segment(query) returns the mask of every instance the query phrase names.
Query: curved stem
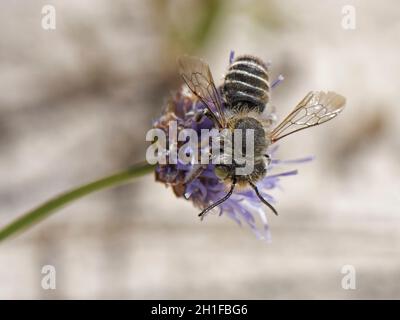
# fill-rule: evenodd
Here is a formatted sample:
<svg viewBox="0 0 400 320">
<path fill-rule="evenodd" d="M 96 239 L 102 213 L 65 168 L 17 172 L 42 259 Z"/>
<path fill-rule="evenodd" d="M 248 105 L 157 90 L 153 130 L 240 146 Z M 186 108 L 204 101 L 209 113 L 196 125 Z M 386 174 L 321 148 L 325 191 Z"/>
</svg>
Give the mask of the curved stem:
<svg viewBox="0 0 400 320">
<path fill-rule="evenodd" d="M 61 194 L 45 202 L 33 210 L 29 211 L 0 230 L 0 242 L 13 235 L 29 227 L 47 217 L 52 213 L 63 206 L 91 193 L 107 188 L 122 184 L 151 172 L 154 170 L 154 166 L 146 163 L 140 163 L 120 172 L 83 185 Z"/>
</svg>

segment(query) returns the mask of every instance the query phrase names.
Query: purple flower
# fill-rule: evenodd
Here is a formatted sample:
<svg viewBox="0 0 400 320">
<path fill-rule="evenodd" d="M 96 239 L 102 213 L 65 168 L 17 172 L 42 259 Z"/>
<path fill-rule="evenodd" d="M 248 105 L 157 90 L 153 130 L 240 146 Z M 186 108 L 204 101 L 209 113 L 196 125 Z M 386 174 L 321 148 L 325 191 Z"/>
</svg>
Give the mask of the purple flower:
<svg viewBox="0 0 400 320">
<path fill-rule="evenodd" d="M 226 195 L 227 187 L 214 173 L 215 164 L 208 164 L 198 177 L 186 184 L 186 179 L 196 164 L 186 164 L 179 160 L 176 164 L 170 164 L 168 160 L 169 154 L 167 150 L 167 164 L 158 164 L 155 171 L 156 180 L 161 182 L 171 187 L 177 197 L 182 197 L 193 202 L 194 206 L 202 210 Z M 245 224 L 249 226 L 259 239 L 271 240 L 266 213 L 269 209 L 263 204 L 252 189 L 246 190 L 236 190 L 229 199 L 214 209 L 220 215 L 227 215 L 241 225 Z M 169 99 L 160 118 L 153 122 L 153 128 L 162 129 L 168 138 L 170 124 L 176 120 L 178 131 L 189 128 L 195 130 L 200 137 L 201 129 L 213 129 L 213 122 L 205 117 L 199 122 L 194 115 L 206 107 L 184 86 L 182 89 Z M 256 184 L 265 199 L 270 202 L 277 202 L 269 193 L 271 189 L 279 188 L 281 178 L 298 174 L 296 169 L 281 173 L 268 175 Z M 279 160 L 274 157 L 278 147 L 274 146 L 269 149 L 269 154 L 272 160 L 268 168 L 268 173 L 275 167 L 286 164 L 299 163 L 312 160 L 312 157 L 295 160 Z M 174 141 L 175 147 L 179 149 L 185 142 Z M 193 153 L 199 150 L 186 150 Z M 270 114 L 271 119 L 275 118 L 274 114 Z"/>
</svg>

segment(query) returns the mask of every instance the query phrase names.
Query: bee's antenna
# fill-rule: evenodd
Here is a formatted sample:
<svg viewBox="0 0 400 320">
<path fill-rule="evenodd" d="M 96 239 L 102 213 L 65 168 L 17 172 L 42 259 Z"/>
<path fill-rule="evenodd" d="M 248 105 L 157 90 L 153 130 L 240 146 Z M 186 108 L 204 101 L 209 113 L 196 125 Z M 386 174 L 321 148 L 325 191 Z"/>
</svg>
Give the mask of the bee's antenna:
<svg viewBox="0 0 400 320">
<path fill-rule="evenodd" d="M 221 199 L 211 205 L 202 211 L 198 216 L 201 217 L 201 221 L 204 218 L 205 214 L 225 201 L 231 196 L 233 192 L 236 185 L 236 178 L 233 178 L 233 179 L 232 185 L 228 193 Z"/>
<path fill-rule="evenodd" d="M 275 215 L 278 215 L 278 213 L 274 207 L 266 200 L 263 198 L 258 189 L 256 185 L 249 180 L 248 181 L 249 183 L 256 193 L 259 199 L 265 204 L 273 211 Z"/>
</svg>

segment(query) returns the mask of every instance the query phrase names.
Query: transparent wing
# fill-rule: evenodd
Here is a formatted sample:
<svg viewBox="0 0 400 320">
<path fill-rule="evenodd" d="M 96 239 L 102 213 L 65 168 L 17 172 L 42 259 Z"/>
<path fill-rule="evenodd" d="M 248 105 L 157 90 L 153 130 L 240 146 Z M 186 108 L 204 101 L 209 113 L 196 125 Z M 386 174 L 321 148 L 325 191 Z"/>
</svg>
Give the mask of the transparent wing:
<svg viewBox="0 0 400 320">
<path fill-rule="evenodd" d="M 180 73 L 185 82 L 190 89 L 205 105 L 213 118 L 216 120 L 220 127 L 226 127 L 226 122 L 222 108 L 221 98 L 215 85 L 213 79 L 209 66 L 198 57 L 183 56 L 178 59 Z"/>
<path fill-rule="evenodd" d="M 275 142 L 284 137 L 293 133 L 310 127 L 319 125 L 334 118 L 343 110 L 345 103 L 345 98 L 342 96 L 333 92 L 314 91 L 307 94 L 307 95 L 285 119 L 269 134 L 271 142 Z"/>
</svg>

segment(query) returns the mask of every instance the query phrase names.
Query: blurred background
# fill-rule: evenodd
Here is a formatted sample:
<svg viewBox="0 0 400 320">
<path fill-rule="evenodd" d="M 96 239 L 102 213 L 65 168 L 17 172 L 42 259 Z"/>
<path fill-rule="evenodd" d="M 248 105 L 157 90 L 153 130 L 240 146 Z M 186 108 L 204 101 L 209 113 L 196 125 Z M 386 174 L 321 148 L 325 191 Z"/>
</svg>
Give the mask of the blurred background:
<svg viewBox="0 0 400 320">
<path fill-rule="evenodd" d="M 145 134 L 160 112 L 167 96 L 181 85 L 176 65 L 176 57 L 185 53 L 201 56 L 210 63 L 216 82 L 220 82 L 228 64 L 229 52 L 253 54 L 272 62 L 272 79 L 282 73 L 286 80 L 271 93 L 280 120 L 311 90 L 333 90 L 347 97 L 347 106 L 343 114 L 332 122 L 289 137 L 280 144 L 278 157 L 283 159 L 315 155 L 315 161 L 297 166 L 300 175 L 282 180 L 283 190 L 277 192 L 279 217 L 269 215 L 272 238 L 270 245 L 258 240 L 249 229 L 240 227 L 227 217 L 210 216 L 201 224 L 191 203 L 174 197 L 172 191 L 148 176 L 126 185 L 94 194 L 67 207 L 28 231 L 0 244 L 0 298 L 66 298 L 179 299 L 194 298 L 225 299 L 328 298 L 400 298 L 400 181 L 400 108 L 399 71 L 400 9 L 396 1 L 310 1 L 216 1 L 212 0 L 138 1 L 119 0 L 21 1 L 4 0 L 0 4 L 0 225 L 4 226 L 24 212 L 57 193 L 122 169 L 145 158 Z M 57 290 L 42 290 L 43 265 L 54 265 L 57 273 Z M 356 271 L 356 290 L 344 290 L 341 285 L 344 265 L 353 265 Z M 43 5 L 53 5 L 56 11 L 56 30 L 42 29 Z M 343 6 L 355 8 L 355 28 L 347 30 Z"/>
</svg>

